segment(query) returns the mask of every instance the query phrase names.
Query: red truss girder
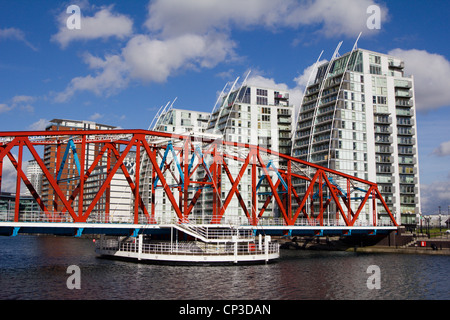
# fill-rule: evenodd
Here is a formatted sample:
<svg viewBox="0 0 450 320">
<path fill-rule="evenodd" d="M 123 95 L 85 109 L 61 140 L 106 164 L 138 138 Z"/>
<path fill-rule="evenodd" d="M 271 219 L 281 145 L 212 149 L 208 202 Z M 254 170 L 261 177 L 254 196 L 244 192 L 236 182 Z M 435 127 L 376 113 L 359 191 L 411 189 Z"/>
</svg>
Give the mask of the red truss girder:
<svg viewBox="0 0 450 320">
<path fill-rule="evenodd" d="M 141 196 L 139 179 L 142 158 L 147 158 L 152 166 L 152 182 L 157 177 L 179 220 L 187 221 L 205 186 L 211 188 L 213 195 L 212 218 L 211 223 L 220 223 L 232 199 L 236 198 L 251 224 L 256 225 L 273 199 L 287 227 L 294 225 L 299 217 L 305 218 L 312 224 L 315 219 L 323 226 L 323 215 L 326 208 L 333 204 L 335 208 L 337 218 L 342 218 L 346 226 L 353 226 L 370 197 L 372 196 L 373 222 L 376 226 L 376 200 L 380 201 L 395 227 L 397 224 L 375 183 L 310 163 L 257 146 L 246 144 L 159 132 L 140 130 L 92 130 L 82 131 L 0 132 L 0 193 L 1 191 L 3 161 L 6 156 L 16 169 L 16 205 L 20 199 L 20 186 L 22 181 L 39 205 L 42 212 L 54 218 L 41 197 L 32 186 L 22 169 L 24 148 L 27 148 L 33 159 L 37 161 L 55 196 L 62 205 L 59 211 L 70 215 L 74 222 L 86 222 L 100 199 L 106 195 L 105 223 L 109 222 L 109 196 L 111 180 L 120 168 L 134 196 L 133 215 L 134 224 L 139 222 L 139 215 L 144 216 L 147 223 L 155 223 L 155 191 L 152 184 L 151 192 L 153 196 L 147 208 Z M 80 175 L 78 184 L 67 198 L 64 194 L 55 178 L 56 174 L 49 171 L 40 157 L 35 147 L 45 145 L 55 145 L 59 148 L 69 137 L 77 137 L 73 140 L 81 149 L 80 162 L 83 171 Z M 94 198 L 87 204 L 84 198 L 84 184 L 105 156 L 107 160 L 107 172 Z M 184 179 L 180 179 L 180 173 L 172 169 L 171 163 L 165 163 L 160 170 L 162 155 L 167 147 L 167 143 L 152 143 L 153 139 L 165 139 L 179 143 L 175 148 Z M 252 205 L 249 211 L 238 187 L 242 177 L 248 168 L 251 172 Z M 350 186 L 355 183 L 364 185 L 367 189 L 355 212 L 351 209 Z M 258 209 L 257 185 L 261 171 L 271 189 L 262 208 Z M 286 184 L 271 177 L 270 173 L 275 171 L 264 161 L 263 156 L 274 156 L 288 164 L 285 169 L 275 169 Z M 124 160 L 132 149 L 136 150 L 134 178 L 128 171 L 124 164 Z M 189 163 L 194 155 L 194 143 L 203 143 L 202 158 L 197 158 L 198 162 L 189 172 Z M 95 158 L 89 165 L 84 162 L 87 146 L 92 144 L 99 145 Z M 331 175 L 346 181 L 347 193 L 345 194 L 329 180 Z M 200 166 L 211 172 L 212 182 L 206 174 L 196 181 L 194 173 Z M 305 182 L 305 192 L 301 195 L 292 183 L 293 177 Z M 241 164 L 237 177 L 232 176 L 228 161 L 236 161 Z M 223 185 L 222 174 L 223 172 L 232 186 L 222 199 Z M 315 217 L 313 210 L 313 194 L 318 191 L 319 211 Z M 168 185 L 165 176 L 167 170 L 178 183 L 176 187 Z M 314 174 L 310 176 L 294 170 L 294 166 L 311 169 Z M 14 221 L 20 221 L 19 206 L 15 205 Z M 189 187 L 199 187 L 193 197 L 189 199 Z M 240 149 L 240 154 L 222 151 L 230 148 Z M 17 160 L 11 152 L 14 147 L 19 149 Z M 178 202 L 171 188 L 178 189 L 179 197 Z M 72 208 L 73 201 L 78 197 L 78 208 Z M 209 167 L 204 159 L 209 156 L 212 160 Z M 306 210 L 308 199 L 311 205 L 310 214 Z"/>
</svg>

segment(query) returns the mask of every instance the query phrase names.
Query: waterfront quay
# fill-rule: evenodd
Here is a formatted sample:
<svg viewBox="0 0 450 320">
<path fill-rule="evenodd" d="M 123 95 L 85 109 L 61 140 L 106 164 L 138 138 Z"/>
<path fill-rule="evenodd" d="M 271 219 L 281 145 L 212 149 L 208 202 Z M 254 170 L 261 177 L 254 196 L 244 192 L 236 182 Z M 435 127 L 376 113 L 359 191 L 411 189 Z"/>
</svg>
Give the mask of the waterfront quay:
<svg viewBox="0 0 450 320">
<path fill-rule="evenodd" d="M 445 255 L 450 256 L 450 234 L 444 233 L 432 237 L 426 234 L 406 232 L 404 227 L 399 227 L 397 231 L 393 231 L 387 235 L 379 236 L 358 235 L 350 237 L 333 236 L 329 237 L 313 237 L 309 236 L 295 237 L 280 237 L 278 240 L 282 249 L 291 250 L 311 250 L 334 251 L 345 251 L 367 253 L 382 253 L 405 254 L 438 255 Z"/>
</svg>

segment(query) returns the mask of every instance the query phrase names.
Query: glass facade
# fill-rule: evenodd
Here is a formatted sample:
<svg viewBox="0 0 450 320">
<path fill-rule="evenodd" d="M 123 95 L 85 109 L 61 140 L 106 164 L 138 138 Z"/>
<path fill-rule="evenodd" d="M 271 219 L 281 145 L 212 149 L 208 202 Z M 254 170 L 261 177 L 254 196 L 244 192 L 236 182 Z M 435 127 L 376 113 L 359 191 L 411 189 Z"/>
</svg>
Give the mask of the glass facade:
<svg viewBox="0 0 450 320">
<path fill-rule="evenodd" d="M 380 191 L 397 220 L 403 224 L 415 223 L 416 217 L 420 212 L 420 198 L 418 188 L 418 174 L 416 130 L 414 111 L 414 101 L 413 80 L 403 75 L 404 63 L 393 57 L 365 50 L 358 49 L 320 65 L 314 82 L 308 85 L 300 110 L 293 142 L 292 156 L 367 180 L 377 182 Z M 381 217 L 385 212 L 381 206 L 376 209 Z"/>
</svg>

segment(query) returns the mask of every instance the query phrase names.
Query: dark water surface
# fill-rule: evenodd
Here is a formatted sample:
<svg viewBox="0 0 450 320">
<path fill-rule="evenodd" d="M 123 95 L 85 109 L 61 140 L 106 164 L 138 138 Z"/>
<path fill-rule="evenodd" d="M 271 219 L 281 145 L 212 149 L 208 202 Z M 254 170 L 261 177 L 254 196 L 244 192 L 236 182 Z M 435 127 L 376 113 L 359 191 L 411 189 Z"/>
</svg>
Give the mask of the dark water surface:
<svg viewBox="0 0 450 320">
<path fill-rule="evenodd" d="M 76 300 L 80 299 L 99 300 L 250 300 L 301 300 L 305 299 L 346 300 L 360 299 L 367 300 L 450 300 L 450 256 L 438 256 L 379 254 L 366 254 L 345 252 L 281 251 L 282 258 L 278 262 L 266 265 L 236 266 L 166 266 L 99 259 L 95 254 L 93 240 L 50 236 L 20 236 L 16 237 L 0 237 L 0 299 L 53 300 Z M 66 271 L 71 264 L 80 267 L 81 290 L 69 290 L 66 283 L 71 274 Z M 371 275 L 366 270 L 371 265 L 378 266 L 381 274 L 380 289 L 368 289 L 367 280 Z"/>
</svg>

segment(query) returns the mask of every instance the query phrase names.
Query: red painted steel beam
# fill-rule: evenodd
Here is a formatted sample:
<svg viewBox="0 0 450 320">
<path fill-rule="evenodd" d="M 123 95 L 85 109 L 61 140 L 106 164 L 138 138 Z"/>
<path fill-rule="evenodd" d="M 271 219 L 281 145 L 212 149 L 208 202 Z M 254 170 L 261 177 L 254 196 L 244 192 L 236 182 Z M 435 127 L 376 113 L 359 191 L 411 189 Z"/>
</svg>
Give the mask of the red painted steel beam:
<svg viewBox="0 0 450 320">
<path fill-rule="evenodd" d="M 144 149 L 147 153 L 147 155 L 152 164 L 153 167 L 156 172 L 156 174 L 161 182 L 166 193 L 174 209 L 177 216 L 180 220 L 183 220 L 183 215 L 179 207 L 169 186 L 168 186 L 163 174 L 162 173 L 157 162 L 156 158 L 156 154 L 152 152 L 150 147 L 145 138 L 144 136 L 144 139 L 141 139 L 141 143 Z"/>
<path fill-rule="evenodd" d="M 23 141 L 19 141 L 19 151 L 17 169 L 18 175 L 17 173 L 16 182 L 16 188 L 15 203 L 15 207 L 14 222 L 19 222 L 20 198 L 21 176 L 23 174 L 22 170 L 23 150 L 23 145 L 24 145 Z"/>
<path fill-rule="evenodd" d="M 310 184 L 307 189 L 299 206 L 296 211 L 292 220 L 288 222 L 292 223 L 291 224 L 297 219 L 299 214 L 305 205 L 309 195 L 312 195 L 312 193 L 315 182 L 318 178 L 322 171 L 321 170 L 317 170 L 313 178 L 312 179 Z"/>
<path fill-rule="evenodd" d="M 259 163 L 263 169 L 263 171 L 266 176 L 266 178 L 272 191 L 273 196 L 274 196 L 277 203 L 278 204 L 284 218 L 286 222 L 291 223 L 293 219 L 291 219 L 287 216 L 286 211 L 282 203 L 277 191 L 274 187 L 274 185 L 267 169 L 261 157 L 259 152 L 256 152 Z"/>
<path fill-rule="evenodd" d="M 356 221 L 359 215 L 367 201 L 373 189 L 372 189 L 373 187 L 371 186 L 368 191 L 367 191 L 363 200 L 359 205 L 359 206 L 352 220 L 351 221 L 352 226 Z"/>
<path fill-rule="evenodd" d="M 236 190 L 236 195 L 238 199 L 239 203 L 245 214 L 249 222 L 252 223 L 252 218 L 244 201 L 239 191 L 240 190 Z M 229 170 L 228 166 L 224 160 L 223 164 L 223 168 L 231 184 L 233 185 L 235 181 L 231 174 L 230 170 Z"/>
<path fill-rule="evenodd" d="M 10 152 L 7 155 L 12 164 L 15 168 L 17 170 L 18 174 L 26 186 L 37 203 L 45 214 L 50 215 L 50 214 L 44 203 L 35 189 L 27 177 L 23 170 L 19 170 L 19 165 L 18 163 Z"/>
<path fill-rule="evenodd" d="M 70 213 L 74 221 L 83 220 L 90 214 L 89 207 L 86 212 L 82 212 L 83 185 L 89 175 L 89 170 L 80 177 L 80 185 L 79 190 L 74 192 L 71 198 L 78 192 L 81 200 L 77 216 L 70 206 L 73 199 L 69 202 L 63 195 L 61 191 L 51 178 L 49 173 L 38 158 L 34 145 L 61 145 L 61 141 L 66 138 L 75 136 L 74 141 L 81 144 L 84 150 L 89 143 L 99 144 L 113 142 L 123 146 L 130 151 L 129 147 L 143 148 L 145 149 L 154 168 L 155 175 L 160 179 L 161 183 L 179 218 L 189 215 L 196 200 L 196 195 L 189 203 L 187 197 L 187 189 L 189 185 L 196 183 L 207 184 L 206 180 L 200 181 L 194 181 L 190 178 L 199 166 L 198 164 L 193 171 L 188 173 L 186 167 L 189 154 L 193 153 L 192 141 L 209 143 L 208 149 L 201 152 L 205 155 L 214 153 L 213 170 L 218 180 L 221 165 L 217 165 L 216 154 L 223 159 L 228 158 L 239 161 L 243 164 L 241 171 L 246 169 L 253 157 L 257 156 L 259 163 L 252 163 L 252 189 L 255 193 L 257 167 L 260 167 L 267 174 L 268 170 L 258 154 L 262 152 L 282 158 L 288 162 L 288 169 L 277 169 L 288 183 L 288 188 L 282 202 L 270 177 L 268 178 L 273 194 L 287 224 L 293 224 L 298 217 L 300 212 L 307 216 L 304 206 L 308 197 L 312 195 L 312 191 L 317 179 L 324 180 L 339 213 L 344 219 L 347 225 L 355 223 L 360 211 L 354 214 L 351 209 L 350 196 L 350 182 L 357 182 L 367 185 L 382 203 L 395 225 L 395 220 L 374 183 L 285 155 L 261 147 L 243 143 L 239 143 L 167 133 L 143 130 L 105 130 L 67 131 L 50 131 L 0 132 L 0 137 L 9 137 L 12 141 L 0 143 L 0 162 L 14 146 L 26 145 L 38 162 L 55 193 L 63 204 L 62 210 Z M 180 187 L 180 202 L 177 206 L 173 195 L 164 178 L 164 174 L 158 168 L 155 150 L 164 149 L 164 146 L 157 146 L 145 140 L 146 135 L 174 140 L 179 140 L 183 147 L 177 147 L 182 161 L 186 178 L 185 184 Z M 214 204 L 216 212 L 215 218 L 220 221 L 224 214 L 226 208 L 233 197 L 242 198 L 237 189 L 241 175 L 232 182 L 232 187 L 225 200 L 224 205 L 217 209 L 221 204 L 221 199 L 216 199 Z M 346 179 L 348 196 L 346 197 L 332 185 L 327 178 L 327 174 L 333 174 Z M 244 158 L 232 154 L 222 153 L 215 153 L 219 144 L 224 147 L 231 146 L 249 150 L 249 154 Z M 293 177 L 309 181 L 309 185 L 301 201 L 295 189 L 290 183 Z M 316 173 L 313 178 L 293 172 L 291 167 L 294 163 L 314 169 Z M 139 186 L 136 177 L 136 184 L 133 190 L 136 202 L 135 209 L 140 206 L 144 210 L 146 209 L 136 195 L 139 191 Z M 300 206 L 293 216 L 291 209 L 291 199 L 293 195 Z M 251 215 L 252 220 L 256 220 L 265 209 L 257 213 L 254 198 Z M 323 196 L 321 191 L 319 218 L 323 219 L 323 208 L 329 205 L 329 201 L 323 206 Z M 340 203 L 340 197 L 347 208 L 347 216 Z M 220 185 L 216 186 L 212 183 L 214 193 L 220 190 Z M 124 140 L 124 136 L 131 136 L 133 141 Z M 366 198 L 360 205 L 361 209 L 367 200 Z M 373 214 L 376 215 L 376 205 L 373 204 L 374 210 Z M 164 171 L 168 170 L 173 175 L 173 171 L 165 167 Z M 111 177 L 114 169 L 106 176 Z M 108 188 L 109 182 L 101 187 Z M 18 172 L 18 180 L 23 179 Z M 323 184 L 319 180 L 319 190 Z M 140 155 L 135 159 L 140 162 Z M 154 203 L 151 211 L 154 213 Z M 81 157 L 85 157 L 84 152 Z"/>
<path fill-rule="evenodd" d="M 350 222 L 347 218 L 343 209 L 339 201 L 339 199 L 337 195 L 336 196 L 336 192 L 331 184 L 328 179 L 326 175 L 322 173 L 322 175 L 326 183 L 335 203 L 338 208 L 338 212 L 340 212 L 346 224 L 346 226 L 353 226 L 354 221 Z"/>
<path fill-rule="evenodd" d="M 28 138 L 25 138 L 24 142 L 33 156 L 35 161 L 36 160 L 44 175 L 48 181 L 50 185 L 63 204 L 65 208 L 68 212 L 72 218 L 74 222 L 79 222 L 78 218 L 75 212 L 68 202 L 58 185 L 51 174 L 48 170 L 40 157 Z"/>
<path fill-rule="evenodd" d="M 374 188 L 374 189 L 376 193 L 377 197 L 381 202 L 386 211 L 390 217 L 392 222 L 393 222 L 395 226 L 399 226 L 398 225 L 396 221 L 388 207 L 388 206 L 382 196 L 377 187 L 376 185 Z"/>
<path fill-rule="evenodd" d="M 125 150 L 122 153 L 110 173 L 106 178 L 99 190 L 84 213 L 79 219 L 81 219 L 81 222 L 86 222 L 87 219 L 97 203 L 102 196 L 107 187 L 110 183 L 114 175 L 117 171 L 123 164 L 123 161 L 133 146 L 135 146 L 135 138 L 133 138 L 129 143 Z"/>
<path fill-rule="evenodd" d="M 232 185 L 231 189 L 228 193 L 225 200 L 223 205 L 220 210 L 219 215 L 217 218 L 218 220 L 216 221 L 221 221 L 226 209 L 228 206 L 233 196 L 236 192 L 238 188 L 237 186 L 238 186 L 242 176 L 243 176 L 248 165 L 249 165 L 250 159 L 253 155 L 255 150 L 251 149 L 243 165 L 242 166 L 240 171 L 237 177 Z"/>
</svg>

